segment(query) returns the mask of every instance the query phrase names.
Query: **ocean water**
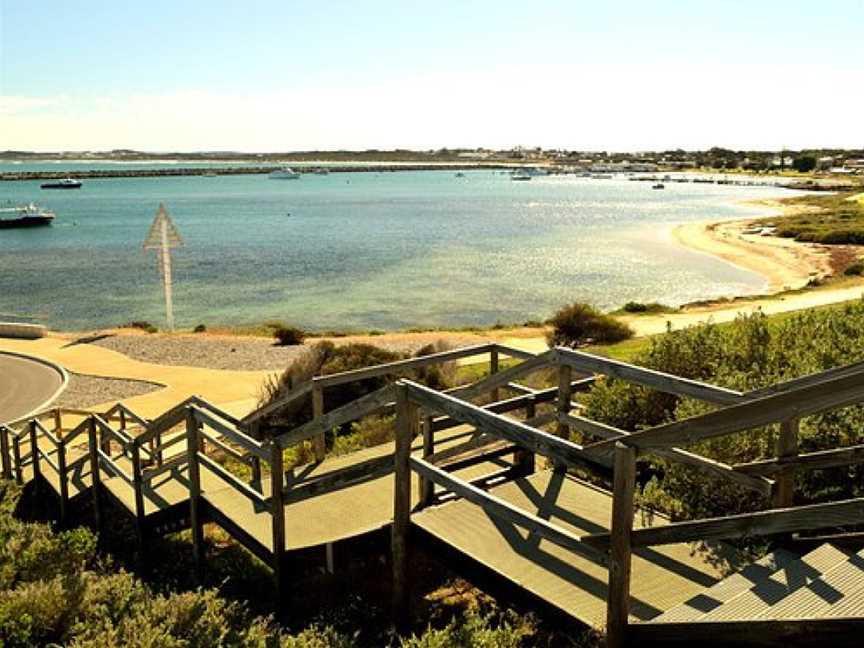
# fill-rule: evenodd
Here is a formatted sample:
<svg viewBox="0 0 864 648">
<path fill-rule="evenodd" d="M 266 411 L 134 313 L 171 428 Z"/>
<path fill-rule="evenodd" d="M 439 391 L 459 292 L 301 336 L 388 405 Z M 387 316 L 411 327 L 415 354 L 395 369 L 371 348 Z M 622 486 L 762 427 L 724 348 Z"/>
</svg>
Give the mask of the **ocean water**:
<svg viewBox="0 0 864 648">
<path fill-rule="evenodd" d="M 560 176 L 539 177 L 529 182 L 512 182 L 506 174 L 483 170 L 457 178 L 452 171 L 307 175 L 299 180 L 270 180 L 264 175 L 86 180 L 79 191 L 44 191 L 36 181 L 0 182 L 0 201 L 36 201 L 58 213 L 55 224 L 48 228 L 0 230 L 0 316 L 25 316 L 63 329 L 85 329 L 137 320 L 164 324 L 164 309 L 155 253 L 142 250 L 142 243 L 160 202 L 165 204 L 186 244 L 174 253 L 175 313 L 178 325 L 249 323 L 278 318 L 311 329 L 387 329 L 418 326 L 486 325 L 546 318 L 564 303 L 580 299 L 609 309 L 630 301 L 659 301 L 674 305 L 693 300 L 764 291 L 764 278 L 706 255 L 681 248 L 669 236 L 674 223 L 746 217 L 759 212 L 739 201 L 790 194 L 783 189 L 699 184 L 668 184 L 666 191 L 651 191 L 650 183 Z M 6 162 L 0 171 L 21 170 Z"/>
</svg>

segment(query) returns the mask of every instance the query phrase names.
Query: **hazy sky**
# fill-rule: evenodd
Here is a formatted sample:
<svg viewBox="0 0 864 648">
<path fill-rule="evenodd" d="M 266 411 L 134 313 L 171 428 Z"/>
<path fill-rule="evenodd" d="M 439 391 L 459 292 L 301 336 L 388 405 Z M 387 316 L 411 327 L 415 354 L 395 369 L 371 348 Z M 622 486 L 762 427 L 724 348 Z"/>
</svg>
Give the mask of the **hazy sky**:
<svg viewBox="0 0 864 648">
<path fill-rule="evenodd" d="M 839 0 L 509 1 L 293 2 L 289 0 L 111 0 L 0 0 L 0 149 L 53 150 L 102 149 L 271 151 L 329 149 L 541 146 L 597 150 L 726 147 L 730 148 L 864 147 L 864 0 Z"/>
</svg>

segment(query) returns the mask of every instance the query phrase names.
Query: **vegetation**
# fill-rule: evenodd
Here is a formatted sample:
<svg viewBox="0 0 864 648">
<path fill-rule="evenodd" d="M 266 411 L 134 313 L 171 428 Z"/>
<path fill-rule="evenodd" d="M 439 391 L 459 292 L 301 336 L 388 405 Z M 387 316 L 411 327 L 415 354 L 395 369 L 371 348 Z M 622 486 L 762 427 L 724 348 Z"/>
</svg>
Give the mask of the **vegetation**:
<svg viewBox="0 0 864 648">
<path fill-rule="evenodd" d="M 856 200 L 849 200 L 850 193 L 814 196 L 810 195 L 786 200 L 785 204 L 802 207 L 801 212 L 778 219 L 774 218 L 763 219 L 762 223 L 776 225 L 776 236 L 792 238 L 798 241 L 826 244 L 864 244 L 864 203 Z"/>
<path fill-rule="evenodd" d="M 844 269 L 844 274 L 848 276 L 861 276 L 864 272 L 864 262 L 860 261 L 856 261 L 851 264 Z"/>
<path fill-rule="evenodd" d="M 193 330 L 194 333 L 202 333 L 206 332 L 207 328 L 203 323 L 195 326 Z"/>
<path fill-rule="evenodd" d="M 273 336 L 277 341 L 278 345 L 283 346 L 302 345 L 307 334 L 301 329 L 296 327 L 284 325 L 279 325 L 273 329 Z"/>
<path fill-rule="evenodd" d="M 723 326 L 708 324 L 673 332 L 651 339 L 648 348 L 637 354 L 634 362 L 647 367 L 740 390 L 748 390 L 864 359 L 864 302 L 854 302 L 835 308 L 797 313 L 773 320 L 759 314 L 739 317 L 734 323 Z M 711 479 L 686 467 L 651 457 L 640 464 L 640 480 L 644 501 L 682 519 L 757 510 L 766 506 L 768 502 L 730 483 Z M 711 409 L 706 404 L 609 379 L 598 384 L 586 398 L 586 416 L 632 431 L 691 416 Z M 801 423 L 799 444 L 803 452 L 864 442 L 864 407 L 857 406 L 806 418 Z M 803 472 L 797 475 L 796 497 L 799 504 L 862 496 L 864 469 L 860 465 L 848 468 Z M 776 425 L 767 428 L 704 442 L 691 447 L 692 451 L 732 464 L 773 456 Z"/>
<path fill-rule="evenodd" d="M 564 346 L 577 347 L 592 343 L 612 343 L 621 341 L 631 337 L 635 334 L 630 327 L 611 316 L 604 314 L 590 305 L 576 302 L 560 309 L 549 321 L 553 329 L 547 335 L 547 341 L 550 346 Z"/>
<path fill-rule="evenodd" d="M 655 302 L 644 303 L 631 301 L 627 303 L 622 307 L 621 312 L 632 314 L 663 313 L 673 312 L 675 309 L 661 303 Z"/>
<path fill-rule="evenodd" d="M 158 332 L 158 328 L 150 322 L 144 321 L 134 321 L 126 323 L 120 326 L 120 328 L 128 328 L 139 329 L 144 331 L 148 333 L 154 333 Z"/>
<path fill-rule="evenodd" d="M 792 164 L 793 168 L 800 173 L 807 173 L 814 170 L 817 164 L 817 158 L 813 155 L 802 155 L 794 158 Z"/>
</svg>

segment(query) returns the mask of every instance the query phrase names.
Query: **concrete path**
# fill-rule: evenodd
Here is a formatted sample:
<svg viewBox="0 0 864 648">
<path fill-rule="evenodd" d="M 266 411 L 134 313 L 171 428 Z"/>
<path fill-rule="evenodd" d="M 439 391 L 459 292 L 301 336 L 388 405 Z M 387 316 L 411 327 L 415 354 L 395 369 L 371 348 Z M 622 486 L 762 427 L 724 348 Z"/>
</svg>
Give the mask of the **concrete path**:
<svg viewBox="0 0 864 648">
<path fill-rule="evenodd" d="M 53 367 L 31 359 L 0 353 L 0 423 L 12 421 L 43 407 L 56 397 L 64 382 L 62 374 Z"/>
<path fill-rule="evenodd" d="M 255 408 L 266 378 L 275 372 L 259 371 L 232 371 L 176 366 L 167 366 L 137 361 L 109 349 L 84 343 L 74 343 L 68 339 L 50 336 L 36 340 L 0 339 L 0 352 L 7 351 L 22 353 L 55 362 L 70 372 L 101 377 L 146 381 L 163 385 L 162 389 L 123 400 L 125 404 L 141 416 L 152 417 L 159 415 L 190 396 L 197 395 L 219 406 L 235 416 L 242 416 Z M 88 409 L 103 409 L 98 406 Z"/>
</svg>

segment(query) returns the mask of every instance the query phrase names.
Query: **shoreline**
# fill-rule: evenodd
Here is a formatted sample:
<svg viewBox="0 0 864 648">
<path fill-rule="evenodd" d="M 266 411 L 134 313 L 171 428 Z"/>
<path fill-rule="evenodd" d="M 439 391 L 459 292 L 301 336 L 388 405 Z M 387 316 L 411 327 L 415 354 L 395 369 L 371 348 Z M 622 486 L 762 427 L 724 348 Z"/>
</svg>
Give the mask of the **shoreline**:
<svg viewBox="0 0 864 648">
<path fill-rule="evenodd" d="M 744 201 L 744 204 L 760 206 L 772 210 L 763 216 L 731 221 L 708 221 L 682 224 L 674 227 L 671 233 L 673 239 L 680 245 L 690 250 L 711 255 L 735 266 L 758 274 L 765 278 L 767 285 L 766 294 L 773 295 L 784 292 L 804 288 L 814 282 L 819 282 L 836 275 L 835 254 L 841 251 L 840 247 L 798 242 L 794 240 L 761 233 L 753 228 L 753 221 L 773 217 L 782 218 L 800 211 L 801 207 L 789 205 L 777 199 Z M 747 294 L 734 298 L 747 299 Z"/>
</svg>

